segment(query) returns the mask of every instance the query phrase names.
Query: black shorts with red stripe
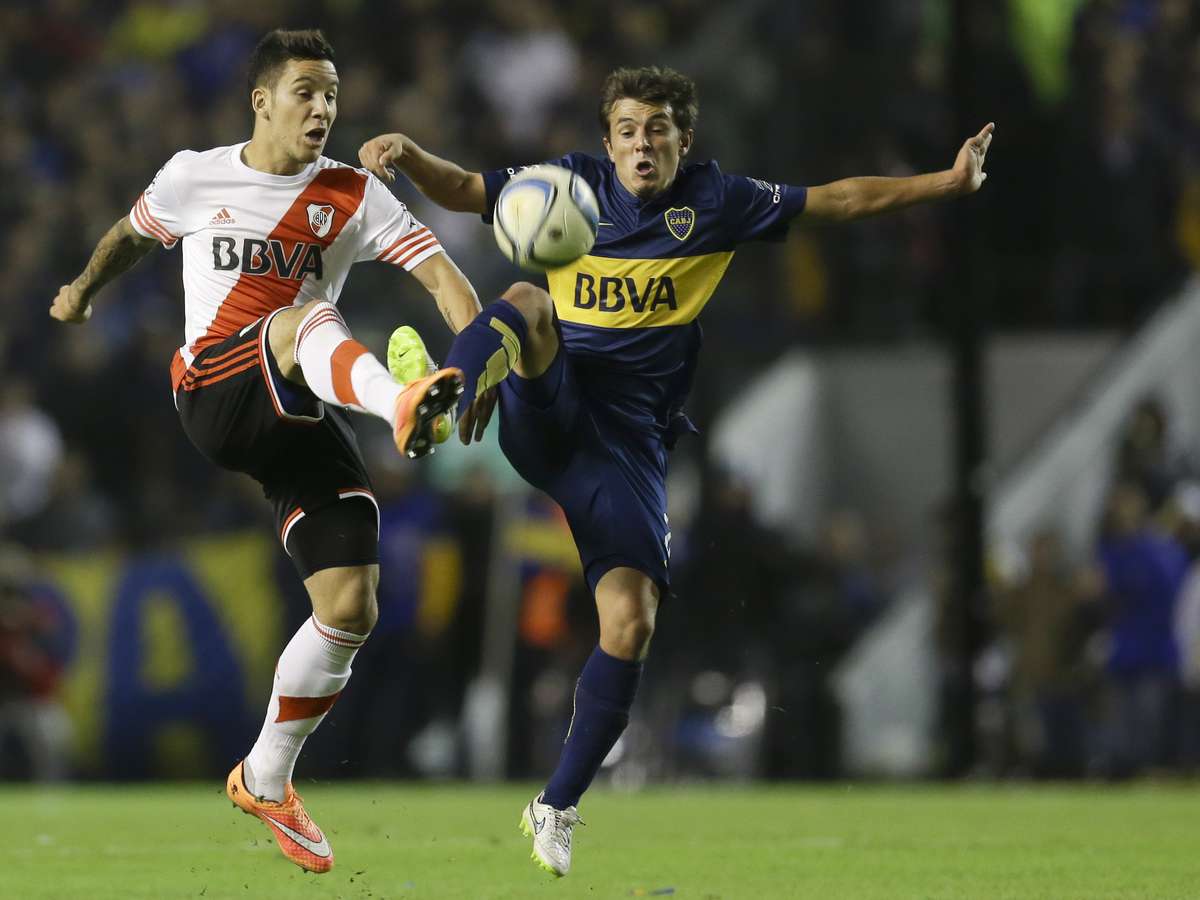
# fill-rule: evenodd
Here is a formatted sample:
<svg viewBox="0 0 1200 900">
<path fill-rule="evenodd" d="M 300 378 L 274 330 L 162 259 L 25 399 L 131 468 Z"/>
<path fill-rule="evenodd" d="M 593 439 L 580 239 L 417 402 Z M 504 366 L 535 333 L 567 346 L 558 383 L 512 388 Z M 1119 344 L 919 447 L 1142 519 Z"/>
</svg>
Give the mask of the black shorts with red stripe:
<svg viewBox="0 0 1200 900">
<path fill-rule="evenodd" d="M 201 453 L 221 467 L 255 477 L 273 506 L 279 538 L 303 578 L 324 568 L 378 563 L 378 509 L 348 413 L 323 403 L 305 387 L 284 379 L 265 341 L 271 314 L 224 340 L 201 350 L 183 375 L 174 395 L 184 431 Z"/>
</svg>

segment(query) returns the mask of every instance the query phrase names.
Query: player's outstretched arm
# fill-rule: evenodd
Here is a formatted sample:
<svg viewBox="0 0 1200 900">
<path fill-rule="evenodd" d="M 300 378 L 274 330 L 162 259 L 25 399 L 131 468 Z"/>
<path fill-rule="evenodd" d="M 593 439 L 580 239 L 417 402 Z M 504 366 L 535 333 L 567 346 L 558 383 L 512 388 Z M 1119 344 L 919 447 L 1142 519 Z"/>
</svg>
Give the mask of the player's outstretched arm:
<svg viewBox="0 0 1200 900">
<path fill-rule="evenodd" d="M 466 171 L 455 163 L 430 154 L 405 135 L 395 133 L 378 136 L 367 141 L 359 150 L 359 158 L 362 165 L 386 183 L 391 184 L 395 179 L 394 167 L 403 172 L 423 194 L 440 206 L 452 211 L 473 212 L 482 215 L 487 211 L 484 182 L 481 173 Z"/>
<path fill-rule="evenodd" d="M 91 315 L 91 300 L 104 285 L 128 270 L 158 244 L 157 240 L 144 237 L 133 228 L 126 216 L 111 227 L 97 245 L 84 271 L 70 284 L 61 287 L 50 308 L 50 315 L 59 321 L 77 323 L 85 322 Z"/>
<path fill-rule="evenodd" d="M 978 191 L 987 176 L 983 169 L 987 151 L 992 139 L 995 123 L 988 123 L 980 132 L 963 144 L 951 169 L 939 172 L 899 178 L 873 177 L 848 178 L 808 189 L 805 211 L 806 216 L 835 221 L 847 221 L 897 210 L 922 202 L 966 195 Z"/>
</svg>

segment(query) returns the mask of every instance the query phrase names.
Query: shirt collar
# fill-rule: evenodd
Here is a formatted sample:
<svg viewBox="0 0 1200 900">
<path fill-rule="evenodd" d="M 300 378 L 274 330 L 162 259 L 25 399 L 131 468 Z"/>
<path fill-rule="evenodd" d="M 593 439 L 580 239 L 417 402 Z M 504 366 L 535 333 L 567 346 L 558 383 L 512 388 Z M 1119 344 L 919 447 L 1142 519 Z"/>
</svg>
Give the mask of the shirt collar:
<svg viewBox="0 0 1200 900">
<path fill-rule="evenodd" d="M 643 200 L 629 190 L 621 181 L 615 169 L 615 165 L 611 160 L 607 160 L 613 186 L 612 192 L 618 202 L 639 211 L 653 208 L 659 205 L 666 205 L 677 191 L 683 170 L 682 164 L 670 187 L 665 192 L 655 195 L 647 200 Z"/>
</svg>

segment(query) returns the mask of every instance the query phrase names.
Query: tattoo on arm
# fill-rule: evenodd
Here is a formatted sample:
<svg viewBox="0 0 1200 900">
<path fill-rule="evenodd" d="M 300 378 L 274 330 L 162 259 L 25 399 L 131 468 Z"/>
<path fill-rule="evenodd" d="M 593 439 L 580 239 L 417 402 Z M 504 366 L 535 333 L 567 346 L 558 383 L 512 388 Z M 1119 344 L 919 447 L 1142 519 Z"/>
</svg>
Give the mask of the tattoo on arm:
<svg viewBox="0 0 1200 900">
<path fill-rule="evenodd" d="M 452 309 L 445 299 L 442 295 L 436 295 L 435 301 L 444 320 L 453 332 L 457 332 L 454 321 Z"/>
<path fill-rule="evenodd" d="M 474 288 L 449 257 L 443 253 L 437 253 L 418 265 L 412 272 L 433 298 L 441 314 L 453 333 L 457 333 L 467 326 L 481 310 Z"/>
<path fill-rule="evenodd" d="M 451 302 L 449 296 L 446 296 L 445 292 L 441 292 L 433 296 L 434 301 L 436 301 L 438 306 L 438 312 L 442 313 L 442 317 L 450 328 L 456 334 L 462 330 L 463 325 L 455 321 L 459 306 Z"/>
<path fill-rule="evenodd" d="M 127 218 L 123 218 L 110 228 L 97 245 L 89 261 L 77 282 L 86 296 L 90 297 L 106 284 L 131 268 L 157 244 L 156 240 L 143 237 L 130 226 Z"/>
<path fill-rule="evenodd" d="M 441 314 L 452 332 L 457 334 L 470 324 L 474 318 L 482 309 L 473 290 L 468 284 L 465 290 L 442 291 L 435 295 L 435 300 Z"/>
</svg>

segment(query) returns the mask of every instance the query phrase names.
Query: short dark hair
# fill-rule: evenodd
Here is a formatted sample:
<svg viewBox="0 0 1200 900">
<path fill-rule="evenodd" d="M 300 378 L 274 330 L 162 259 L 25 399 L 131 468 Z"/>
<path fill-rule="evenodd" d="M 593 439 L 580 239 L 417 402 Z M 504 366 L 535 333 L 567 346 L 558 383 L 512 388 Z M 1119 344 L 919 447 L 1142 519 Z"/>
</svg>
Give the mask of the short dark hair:
<svg viewBox="0 0 1200 900">
<path fill-rule="evenodd" d="M 320 29 L 288 30 L 277 28 L 264 35 L 251 54 L 248 69 L 248 87 L 250 91 L 260 86 L 272 88 L 279 77 L 283 68 L 290 59 L 334 61 L 334 51 Z"/>
<path fill-rule="evenodd" d="M 694 128 L 699 113 L 696 87 L 693 80 L 671 68 L 654 66 L 635 68 L 618 68 L 608 75 L 602 87 L 599 111 L 599 122 L 605 135 L 609 134 L 611 110 L 620 99 L 631 99 L 656 105 L 670 105 L 674 122 L 682 132 Z"/>
</svg>

